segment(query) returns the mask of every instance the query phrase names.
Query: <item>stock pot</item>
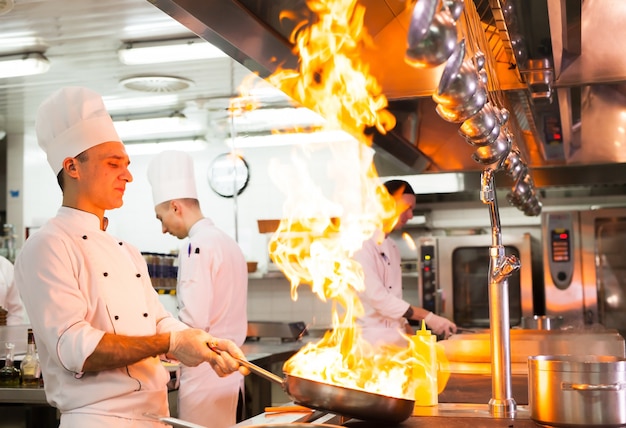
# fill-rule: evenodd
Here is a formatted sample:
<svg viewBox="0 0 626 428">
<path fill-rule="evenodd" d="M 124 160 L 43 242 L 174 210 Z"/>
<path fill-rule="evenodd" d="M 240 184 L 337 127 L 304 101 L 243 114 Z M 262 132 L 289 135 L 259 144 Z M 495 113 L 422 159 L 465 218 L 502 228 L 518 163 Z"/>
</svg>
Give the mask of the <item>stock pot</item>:
<svg viewBox="0 0 626 428">
<path fill-rule="evenodd" d="M 528 395 L 531 419 L 540 424 L 551 426 L 586 427 L 609 427 L 626 426 L 626 359 L 611 356 L 585 355 L 580 356 L 568 355 L 541 355 L 528 357 L 529 377 Z"/>
</svg>

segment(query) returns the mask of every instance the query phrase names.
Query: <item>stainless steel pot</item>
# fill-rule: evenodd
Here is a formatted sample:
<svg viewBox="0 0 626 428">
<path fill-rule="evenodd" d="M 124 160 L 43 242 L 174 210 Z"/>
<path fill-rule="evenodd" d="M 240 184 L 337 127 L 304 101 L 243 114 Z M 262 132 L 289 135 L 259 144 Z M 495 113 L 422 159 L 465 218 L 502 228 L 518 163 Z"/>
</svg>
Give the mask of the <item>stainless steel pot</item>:
<svg viewBox="0 0 626 428">
<path fill-rule="evenodd" d="M 236 359 L 252 372 L 272 382 L 278 383 L 289 397 L 296 403 L 305 406 L 363 420 L 398 423 L 407 419 L 413 412 L 415 401 L 387 396 L 306 379 L 286 374 L 284 379 L 248 361 Z"/>
<path fill-rule="evenodd" d="M 626 425 L 626 360 L 618 357 L 589 355 L 585 356 L 562 355 L 552 356 L 530 356 L 528 360 L 529 374 L 529 383 L 528 394 L 531 418 L 539 424 L 553 426 L 584 427 L 613 427 Z"/>
<path fill-rule="evenodd" d="M 535 315 L 531 317 L 522 317 L 521 322 L 521 328 L 525 329 L 544 330 L 557 330 L 561 328 L 564 320 L 562 316 L 543 316 Z"/>
</svg>

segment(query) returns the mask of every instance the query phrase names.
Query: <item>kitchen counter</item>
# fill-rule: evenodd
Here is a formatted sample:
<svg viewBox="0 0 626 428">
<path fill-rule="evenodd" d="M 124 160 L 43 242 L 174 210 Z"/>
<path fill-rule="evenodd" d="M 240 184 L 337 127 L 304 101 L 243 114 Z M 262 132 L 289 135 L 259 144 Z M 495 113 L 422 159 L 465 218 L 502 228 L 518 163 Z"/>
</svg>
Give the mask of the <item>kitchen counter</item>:
<svg viewBox="0 0 626 428">
<path fill-rule="evenodd" d="M 26 425 L 39 428 L 52 426 L 56 418 L 56 409 L 47 404 L 44 388 L 32 388 L 18 387 L 16 388 L 0 388 L 0 404 L 30 407 L 28 411 L 31 422 Z M 273 365 L 281 364 L 294 354 L 306 343 L 312 339 L 304 338 L 303 340 L 290 342 L 283 342 L 279 339 L 264 339 L 244 343 L 241 348 L 248 360 L 266 369 L 271 371 Z M 251 373 L 246 379 L 246 393 L 249 405 L 249 416 L 263 412 L 265 407 L 271 405 L 271 382 Z M 41 419 L 49 421 L 45 423 Z"/>
<path fill-rule="evenodd" d="M 295 341 L 284 341 L 274 338 L 264 338 L 257 341 L 247 341 L 240 347 L 248 360 L 268 371 L 273 372 L 282 377 L 282 364 L 308 342 L 318 340 L 320 338 L 310 338 L 305 336 L 303 339 Z M 246 418 L 247 418 L 263 413 L 265 408 L 272 405 L 272 383 L 269 381 L 255 374 L 252 373 L 245 378 L 246 408 Z"/>
<path fill-rule="evenodd" d="M 322 423 L 354 428 L 430 428 L 434 427 L 457 428 L 477 427 L 484 428 L 534 428 L 538 426 L 531 418 L 527 406 L 518 406 L 515 418 L 494 418 L 489 414 L 488 405 L 463 404 L 451 403 L 440 403 L 439 405 L 430 407 L 417 407 L 413 415 L 401 423 L 387 423 L 364 421 L 346 418 L 325 412 L 315 411 L 308 413 L 291 412 L 271 414 L 264 413 L 235 425 L 238 427 L 253 426 L 267 424 L 304 423 L 308 422 L 318 424 Z"/>
</svg>

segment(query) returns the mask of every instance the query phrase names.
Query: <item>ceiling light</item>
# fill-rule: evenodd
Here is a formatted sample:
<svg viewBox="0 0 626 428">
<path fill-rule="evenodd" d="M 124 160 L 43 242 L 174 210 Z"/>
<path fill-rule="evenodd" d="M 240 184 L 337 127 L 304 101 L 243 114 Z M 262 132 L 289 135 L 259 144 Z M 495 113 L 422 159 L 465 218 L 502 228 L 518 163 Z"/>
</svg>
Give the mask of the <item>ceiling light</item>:
<svg viewBox="0 0 626 428">
<path fill-rule="evenodd" d="M 167 138 L 174 138 L 193 137 L 201 135 L 205 132 L 204 128 L 201 123 L 195 120 L 191 120 L 183 116 L 174 115 L 170 117 L 143 118 L 124 120 L 115 120 L 114 125 L 120 137 L 123 141 L 130 140 L 144 140 L 152 138 L 156 138 L 160 139 Z"/>
<path fill-rule="evenodd" d="M 201 39 L 177 39 L 177 40 L 142 42 L 131 42 L 127 43 L 117 51 L 119 59 L 122 63 L 127 65 L 150 64 L 193 60 L 223 58 L 228 57 L 222 51 L 211 44 Z"/>
<path fill-rule="evenodd" d="M 117 111 L 121 111 L 128 112 L 128 110 L 144 110 L 148 104 L 151 108 L 160 107 L 164 110 L 167 108 L 176 106 L 179 100 L 177 95 L 171 94 L 161 94 L 159 95 L 149 95 L 140 97 L 126 98 L 112 96 L 112 97 L 103 96 L 103 100 L 106 107 L 107 111 L 113 115 Z"/>
<path fill-rule="evenodd" d="M 168 150 L 178 150 L 186 152 L 195 152 L 207 150 L 208 144 L 206 140 L 202 139 L 192 139 L 188 140 L 156 141 L 135 141 L 132 143 L 126 143 L 125 146 L 126 151 L 129 156 L 150 155 L 156 154 Z"/>
<path fill-rule="evenodd" d="M 258 136 L 239 136 L 227 139 L 226 144 L 232 149 L 240 149 L 244 148 L 248 149 L 287 146 L 298 146 L 320 144 L 337 144 L 341 142 L 357 141 L 349 134 L 340 130 L 330 130 L 326 131 L 319 131 L 307 133 L 303 132 L 289 133 Z"/>
<path fill-rule="evenodd" d="M 43 54 L 35 52 L 19 54 L 0 57 L 0 78 L 3 78 L 32 75 L 44 73 L 49 70 L 50 64 L 47 58 Z"/>
<path fill-rule="evenodd" d="M 392 176 L 384 177 L 384 182 L 393 179 L 400 179 L 408 182 L 414 190 L 416 194 L 447 193 L 453 193 L 463 191 L 465 187 L 464 183 L 463 174 L 459 173 L 438 173 L 434 174 L 424 174 L 405 176 Z"/>
</svg>

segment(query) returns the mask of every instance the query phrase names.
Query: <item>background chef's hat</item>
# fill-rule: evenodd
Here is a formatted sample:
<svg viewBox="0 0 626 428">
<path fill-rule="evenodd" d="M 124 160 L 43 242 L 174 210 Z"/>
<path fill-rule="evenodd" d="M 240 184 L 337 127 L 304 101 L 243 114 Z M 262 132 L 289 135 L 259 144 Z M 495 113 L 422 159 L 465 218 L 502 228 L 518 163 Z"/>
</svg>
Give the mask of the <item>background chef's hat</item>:
<svg viewBox="0 0 626 428">
<path fill-rule="evenodd" d="M 112 120 L 105 107 L 100 95 L 92 90 L 82 87 L 65 87 L 58 90 L 41 103 L 37 113 L 36 124 L 36 131 L 39 145 L 46 152 L 48 162 L 56 175 L 61 171 L 64 159 L 68 157 L 74 157 L 86 150 L 96 145 L 107 142 L 116 141 L 121 142 Z"/>
<path fill-rule="evenodd" d="M 191 156 L 185 152 L 172 150 L 162 152 L 154 157 L 150 162 L 147 173 L 149 181 L 152 187 L 153 202 L 156 207 L 161 203 L 175 199 L 192 198 L 198 200 L 195 181 L 193 160 Z"/>
</svg>

